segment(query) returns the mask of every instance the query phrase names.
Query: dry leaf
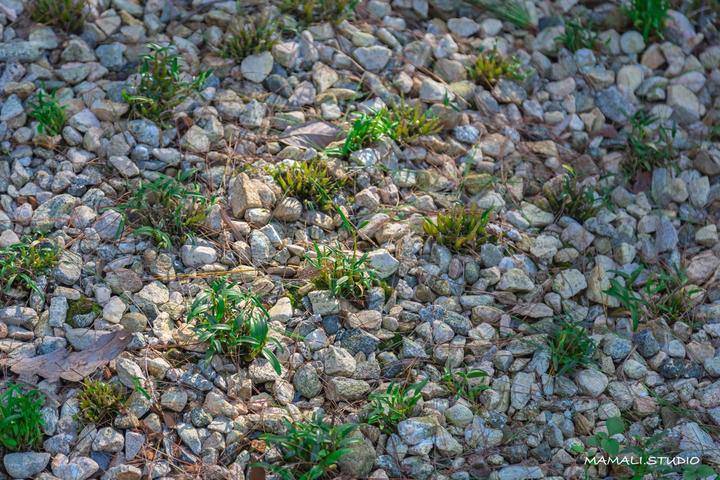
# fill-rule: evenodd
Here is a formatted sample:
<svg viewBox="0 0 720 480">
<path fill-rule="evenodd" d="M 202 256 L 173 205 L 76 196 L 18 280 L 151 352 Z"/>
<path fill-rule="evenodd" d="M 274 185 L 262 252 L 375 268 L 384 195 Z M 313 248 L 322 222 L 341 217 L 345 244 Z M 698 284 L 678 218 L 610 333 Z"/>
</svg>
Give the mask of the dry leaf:
<svg viewBox="0 0 720 480">
<path fill-rule="evenodd" d="M 265 480 L 266 478 L 266 474 L 264 469 L 259 467 L 253 466 L 252 466 L 249 471 L 248 480 Z"/>
<path fill-rule="evenodd" d="M 23 358 L 16 361 L 8 361 L 11 371 L 19 375 L 38 375 L 52 382 L 56 381 L 61 378 L 70 381 L 78 382 L 96 371 L 119 355 L 129 343 L 132 337 L 132 333 L 125 330 L 121 330 L 99 337 L 97 344 L 94 348 L 77 352 L 70 352 L 65 349 L 59 349 L 47 354 L 29 358 Z"/>
<path fill-rule="evenodd" d="M 342 130 L 332 124 L 322 121 L 314 121 L 288 130 L 280 137 L 280 141 L 288 145 L 306 148 L 324 148 L 341 136 Z"/>
</svg>

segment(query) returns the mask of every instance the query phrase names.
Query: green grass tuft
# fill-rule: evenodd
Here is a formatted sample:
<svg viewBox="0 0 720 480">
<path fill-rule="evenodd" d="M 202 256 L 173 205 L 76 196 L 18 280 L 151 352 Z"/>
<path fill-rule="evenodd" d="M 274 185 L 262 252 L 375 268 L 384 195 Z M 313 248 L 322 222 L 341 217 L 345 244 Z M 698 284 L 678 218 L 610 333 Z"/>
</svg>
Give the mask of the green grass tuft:
<svg viewBox="0 0 720 480">
<path fill-rule="evenodd" d="M 222 48 L 222 52 L 225 57 L 232 58 L 238 61 L 242 61 L 247 56 L 260 53 L 271 50 L 273 46 L 279 39 L 277 22 L 265 15 L 255 18 L 248 16 L 241 16 L 236 18 L 230 27 Z"/>
<path fill-rule="evenodd" d="M 582 49 L 599 50 L 603 44 L 599 39 L 598 33 L 594 31 L 592 21 L 588 22 L 587 26 L 580 20 L 569 20 L 565 22 L 565 30 L 563 35 L 559 36 L 556 40 L 558 41 L 569 50 L 573 52 Z"/>
<path fill-rule="evenodd" d="M 86 0 L 35 0 L 30 9 L 30 16 L 33 21 L 51 26 L 56 27 L 68 33 L 79 33 L 83 28 L 87 15 L 85 11 Z"/>
<path fill-rule="evenodd" d="M 422 397 L 421 392 L 422 388 L 426 385 L 427 381 L 425 381 L 405 387 L 395 383 L 391 383 L 384 392 L 374 393 L 370 394 L 369 398 L 370 406 L 370 411 L 368 415 L 367 423 L 371 425 L 377 425 L 384 433 L 389 434 L 393 433 L 397 424 L 411 415 L 415 406 Z"/>
<path fill-rule="evenodd" d="M 424 219 L 423 228 L 425 233 L 434 238 L 436 242 L 445 246 L 456 252 L 460 252 L 477 248 L 487 239 L 486 228 L 490 218 L 491 210 L 480 211 L 475 208 L 466 209 L 460 205 L 456 205 L 442 213 L 438 213 L 435 221 L 429 218 Z"/>
<path fill-rule="evenodd" d="M 357 429 L 357 425 L 351 424 L 333 425 L 325 422 L 322 413 L 317 411 L 310 421 L 293 421 L 283 420 L 285 433 L 279 434 L 265 434 L 261 437 L 269 447 L 277 447 L 282 455 L 282 465 L 274 465 L 261 462 L 258 466 L 265 468 L 283 480 L 314 480 L 322 478 L 328 478 L 336 471 L 338 461 L 350 451 L 349 447 L 361 440 L 350 435 Z"/>
<path fill-rule="evenodd" d="M 333 210 L 333 197 L 343 189 L 345 181 L 334 177 L 325 162 L 314 160 L 296 161 L 291 164 L 282 164 L 269 172 L 284 194 L 295 197 L 303 202 L 307 207 L 328 212 Z"/>
<path fill-rule="evenodd" d="M 25 391 L 17 384 L 9 383 L 0 395 L 0 445 L 8 451 L 15 452 L 33 450 L 39 448 L 43 437 L 42 427 L 44 422 L 41 411 L 44 401 L 44 396 L 36 389 Z"/>
<path fill-rule="evenodd" d="M 37 285 L 35 278 L 50 271 L 57 264 L 60 252 L 58 247 L 50 241 L 43 239 L 33 241 L 25 238 L 19 242 L 0 249 L 0 297 L 11 294 L 14 289 L 18 289 L 22 291 L 33 291 L 43 296 L 43 293 Z"/>
<path fill-rule="evenodd" d="M 549 335 L 547 342 L 550 353 L 550 374 L 558 376 L 569 375 L 579 368 L 590 365 L 596 348 L 596 344 L 588 334 L 585 328 L 581 326 L 566 320 L 561 320 L 553 329 Z"/>
<path fill-rule="evenodd" d="M 281 375 L 281 365 L 274 353 L 268 347 L 268 343 L 272 342 L 281 347 L 278 341 L 270 336 L 269 315 L 259 298 L 254 294 L 241 291 L 235 283 L 229 283 L 225 277 L 211 282 L 210 287 L 195 299 L 188 314 L 188 320 L 196 320 L 195 329 L 200 341 L 209 343 L 208 355 L 218 354 L 226 355 L 234 361 L 250 362 L 260 355 L 267 359 L 277 373 Z"/>
<path fill-rule="evenodd" d="M 97 427 L 110 425 L 123 407 L 125 402 L 126 397 L 123 386 L 110 384 L 102 381 L 94 381 L 86 379 L 83 383 L 82 388 L 78 395 L 79 409 L 78 417 L 81 422 L 85 424 L 95 424 Z"/>
<path fill-rule="evenodd" d="M 123 217 L 123 221 L 133 226 L 135 235 L 151 236 L 160 248 L 168 248 L 177 242 L 182 242 L 194 236 L 202 229 L 210 208 L 214 203 L 215 199 L 202 193 L 198 184 L 184 184 L 194 172 L 186 173 L 180 172 L 175 179 L 161 174 L 155 181 L 141 184 L 126 201 L 114 207 Z"/>
<path fill-rule="evenodd" d="M 519 82 L 524 81 L 527 76 L 522 67 L 520 60 L 516 56 L 502 57 L 495 46 L 492 50 L 485 52 L 480 52 L 475 62 L 469 70 L 470 77 L 476 82 L 489 89 L 493 88 L 499 80 L 503 78 Z"/>
<path fill-rule="evenodd" d="M 630 120 L 631 129 L 627 139 L 629 152 L 622 166 L 624 173 L 631 178 L 641 171 L 650 172 L 655 168 L 664 166 L 672 160 L 675 154 L 673 143 L 676 133 L 676 127 L 668 128 L 660 124 L 657 118 L 639 110 Z M 654 132 L 651 127 L 658 124 Z"/>
<path fill-rule="evenodd" d="M 483 379 L 489 377 L 485 371 L 477 369 L 462 369 L 454 371 L 447 366 L 441 378 L 441 383 L 447 388 L 456 400 L 462 398 L 472 405 L 477 405 L 479 402 L 479 397 L 482 392 L 487 390 L 491 387 L 480 383 L 477 379 Z"/>
<path fill-rule="evenodd" d="M 662 39 L 668 15 L 670 4 L 668 0 L 631 0 L 629 5 L 623 7 L 623 10 L 630 19 L 637 30 L 641 32 L 646 43 L 653 36 Z"/>
<path fill-rule="evenodd" d="M 375 286 L 383 286 L 376 272 L 367 265 L 368 259 L 367 253 L 359 255 L 356 249 L 349 254 L 336 247 L 329 247 L 320 248 L 316 243 L 314 246 L 315 254 L 314 258 L 306 255 L 307 262 L 316 272 L 312 280 L 313 285 L 318 289 L 331 291 L 334 296 L 356 301 L 362 301 L 370 289 Z"/>
<path fill-rule="evenodd" d="M 599 209 L 595 196 L 594 190 L 587 186 L 583 186 L 578 182 L 577 177 L 573 169 L 568 166 L 564 166 L 566 172 L 562 177 L 559 188 L 554 188 L 550 185 L 546 184 L 543 189 L 550 208 L 559 216 L 566 215 L 576 219 L 582 222 L 596 215 Z"/>
<path fill-rule="evenodd" d="M 523 0 L 472 0 L 473 3 L 489 11 L 500 19 L 511 23 L 519 28 L 528 30 L 533 28 L 531 14 Z"/>
<path fill-rule="evenodd" d="M 67 119 L 65 111 L 66 107 L 60 105 L 56 98 L 54 91 L 47 93 L 44 89 L 40 89 L 34 102 L 28 102 L 29 112 L 30 116 L 38 122 L 37 131 L 41 134 L 45 134 L 53 136 L 61 133 Z"/>
<path fill-rule="evenodd" d="M 337 24 L 352 15 L 360 0 L 283 0 L 280 6 L 280 11 L 296 19 L 302 24 L 307 25 L 330 21 Z"/>
<path fill-rule="evenodd" d="M 143 56 L 138 72 L 140 76 L 140 82 L 133 88 L 133 92 L 123 91 L 123 98 L 130 106 L 129 115 L 133 118 L 145 118 L 163 124 L 169 120 L 172 114 L 172 110 L 185 100 L 189 96 L 198 92 L 203 88 L 211 72 L 207 70 L 188 81 L 182 79 L 180 68 L 180 60 L 178 55 L 172 52 L 171 47 L 165 47 L 155 44 L 149 44 L 150 53 Z"/>
</svg>

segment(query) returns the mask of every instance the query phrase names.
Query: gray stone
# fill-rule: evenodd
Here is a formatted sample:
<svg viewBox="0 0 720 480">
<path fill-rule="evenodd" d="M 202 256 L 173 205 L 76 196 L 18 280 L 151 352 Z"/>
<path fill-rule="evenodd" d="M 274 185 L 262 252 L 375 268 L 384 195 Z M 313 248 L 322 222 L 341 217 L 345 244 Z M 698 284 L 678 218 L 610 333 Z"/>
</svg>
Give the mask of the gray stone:
<svg viewBox="0 0 720 480">
<path fill-rule="evenodd" d="M 6 453 L 3 458 L 3 463 L 8 474 L 13 478 L 22 479 L 35 477 L 43 471 L 49 462 L 51 457 L 50 453 L 28 452 L 19 452 L 17 453 Z"/>
<path fill-rule="evenodd" d="M 260 83 L 269 75 L 272 70 L 274 62 L 272 54 L 269 52 L 263 52 L 258 54 L 250 55 L 244 58 L 241 64 L 241 72 L 244 78 L 256 83 Z"/>
<path fill-rule="evenodd" d="M 375 45 L 367 47 L 356 48 L 353 54 L 362 67 L 373 72 L 379 71 L 386 66 L 390 58 L 392 51 L 386 47 L 379 45 Z"/>
</svg>

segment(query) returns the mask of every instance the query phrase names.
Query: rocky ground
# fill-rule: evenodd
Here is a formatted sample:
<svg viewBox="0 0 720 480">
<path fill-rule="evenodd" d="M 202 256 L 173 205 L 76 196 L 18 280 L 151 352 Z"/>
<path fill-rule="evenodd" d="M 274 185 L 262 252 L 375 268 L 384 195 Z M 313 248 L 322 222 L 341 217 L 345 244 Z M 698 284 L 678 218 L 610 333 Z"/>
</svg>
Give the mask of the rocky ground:
<svg viewBox="0 0 720 480">
<path fill-rule="evenodd" d="M 662 36 L 643 38 L 615 2 L 569 0 L 528 2 L 531 24 L 522 29 L 486 9 L 451 0 L 361 0 L 345 20 L 305 24 L 292 17 L 273 46 L 240 59 L 222 55 L 224 39 L 238 14 L 233 1 L 88 0 L 85 24 L 75 33 L 31 21 L 26 0 L 0 0 L 0 141 L 0 249 L 26 239 L 52 242 L 60 252 L 51 269 L 29 269 L 37 290 L 10 289 L 0 296 L 0 348 L 4 386 L 11 382 L 42 393 L 42 438 L 31 451 L 0 447 L 0 477 L 49 479 L 262 478 L 251 466 L 258 460 L 282 466 L 282 452 L 262 442 L 262 432 L 283 433 L 282 419 L 305 420 L 321 410 L 330 423 L 358 423 L 357 440 L 326 477 L 442 479 L 643 478 L 625 466 L 585 466 L 584 459 L 608 451 L 594 444 L 614 417 L 624 419 L 624 431 L 610 433 L 624 449 L 636 445 L 667 456 L 699 457 L 711 469 L 720 463 L 720 244 L 717 230 L 720 217 L 720 55 L 717 2 L 673 2 Z M 263 356 L 245 361 L 206 355 L 188 308 L 213 279 L 226 276 L 260 297 L 268 311 L 280 375 Z M 140 234 L 119 208 L 145 182 L 187 171 L 202 197 L 214 200 L 195 237 L 164 244 L 161 238 Z M 175 46 L 184 76 L 212 70 L 198 92 L 182 98 L 166 121 L 153 121 L 131 112 L 122 91 L 136 86 L 138 66 L 150 43 Z M 442 128 L 406 142 L 382 137 L 347 156 L 327 156 L 325 139 L 349 130 L 357 112 L 376 112 L 401 100 L 428 107 Z M 353 302 L 312 286 L 311 259 L 315 246 L 334 246 L 369 254 L 362 267 L 381 279 Z M 292 161 L 329 162 L 331 174 L 346 180 L 324 211 L 287 194 L 269 173 L 275 165 Z M 424 221 L 458 204 L 492 211 L 486 237 L 457 252 L 423 230 Z M 421 387 L 421 399 L 387 429 L 368 424 L 368 396 L 392 384 Z M 126 397 L 116 414 L 104 424 L 82 421 L 79 397 L 84 377 L 117 385 Z M 515 55 L 525 74 L 484 86 L 467 73 L 478 53 L 495 47 L 505 59 Z M 558 326 L 569 320 L 581 326 L 590 347 L 589 360 L 559 371 Z M 40 88 L 54 92 L 68 119 L 57 136 L 42 135 L 30 108 Z M 598 42 L 572 52 L 558 39 L 575 19 L 593 20 Z M 246 15 L 281 17 L 276 4 L 244 2 Z M 638 270 L 629 302 L 607 292 Z M 643 147 L 670 152 L 647 169 L 637 165 Z M 662 274 L 674 278 L 676 289 L 642 293 Z M 573 185 L 560 209 L 547 192 Z M 562 208 L 588 192 L 590 206 L 571 211 Z M 643 129 L 632 128 L 639 111 L 655 117 Z M 465 390 L 452 387 L 472 370 L 488 374 L 467 380 Z M 681 467 L 662 478 L 699 478 Z M 667 473 L 649 468 L 650 479 Z"/>
</svg>

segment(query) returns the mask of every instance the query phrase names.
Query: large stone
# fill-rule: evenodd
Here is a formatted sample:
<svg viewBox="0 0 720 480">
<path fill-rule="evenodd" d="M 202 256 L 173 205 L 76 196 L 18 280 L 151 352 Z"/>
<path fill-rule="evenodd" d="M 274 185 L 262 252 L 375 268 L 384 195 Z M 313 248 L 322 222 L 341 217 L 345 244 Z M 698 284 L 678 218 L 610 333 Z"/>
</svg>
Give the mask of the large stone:
<svg viewBox="0 0 720 480">
<path fill-rule="evenodd" d="M 3 458 L 3 462 L 6 472 L 12 477 L 17 479 L 34 478 L 44 470 L 50 460 L 50 453 L 28 452 L 20 452 L 16 453 L 6 453 Z"/>
<path fill-rule="evenodd" d="M 241 72 L 244 78 L 256 83 L 260 83 L 269 75 L 272 70 L 274 61 L 271 53 L 266 51 L 258 54 L 250 55 L 244 58 L 241 64 Z"/>
</svg>

